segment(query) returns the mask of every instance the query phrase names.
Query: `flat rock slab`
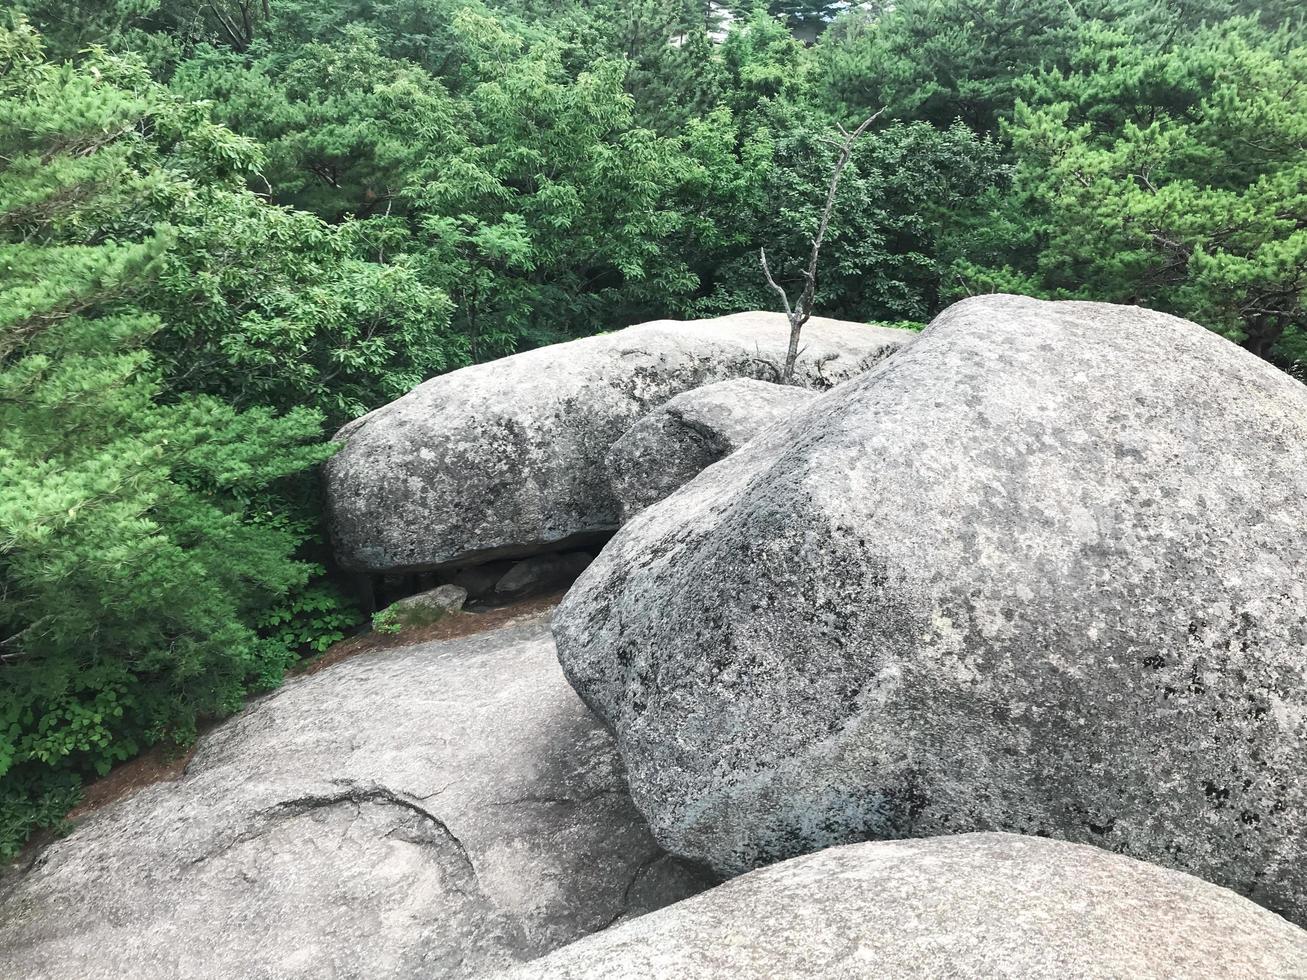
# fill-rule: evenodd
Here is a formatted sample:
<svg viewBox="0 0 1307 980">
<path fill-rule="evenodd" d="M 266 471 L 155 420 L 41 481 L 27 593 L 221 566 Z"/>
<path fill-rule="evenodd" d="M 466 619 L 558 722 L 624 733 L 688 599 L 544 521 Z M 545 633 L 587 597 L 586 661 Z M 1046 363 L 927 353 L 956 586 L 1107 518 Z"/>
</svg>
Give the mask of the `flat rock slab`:
<svg viewBox="0 0 1307 980">
<path fill-rule="evenodd" d="M 1081 841 L 1189 872 L 1242 893 L 1302 924 L 1307 914 L 1307 386 L 1197 324 L 1140 308 L 989 295 L 954 305 L 897 355 L 813 402 L 624 526 L 570 591 L 554 617 L 559 653 L 570 681 L 617 733 L 635 799 L 665 847 L 730 875 L 797 854 L 852 841 L 997 829 Z"/>
<path fill-rule="evenodd" d="M 577 943 L 509 974 L 515 980 L 773 980 L 777 978 L 968 978 L 1188 980 L 1307 977 L 1307 932 L 1229 891 L 1189 876 L 1086 846 L 1005 834 L 971 834 L 952 837 L 844 846 L 797 858 L 745 875 L 691 899 Z"/>
<path fill-rule="evenodd" d="M 340 566 L 357 572 L 376 573 L 437 568 L 566 549 L 605 539 L 620 523 L 619 507 L 608 487 L 603 460 L 610 446 L 642 415 L 682 391 L 733 377 L 773 378 L 784 358 L 789 329 L 783 314 L 743 313 L 709 320 L 651 322 L 606 334 L 541 348 L 446 374 L 424 383 L 405 396 L 345 426 L 335 437 L 345 447 L 324 466 L 324 482 L 330 528 Z M 915 335 L 902 330 L 816 318 L 805 325 L 796 382 L 821 390 L 861 373 Z"/>
<path fill-rule="evenodd" d="M 623 522 L 674 492 L 708 466 L 728 456 L 761 433 L 819 396 L 810 389 L 740 377 L 680 393 L 638 421 L 611 447 L 605 458 L 609 484 L 620 506 Z"/>
<path fill-rule="evenodd" d="M 637 913 L 691 894 L 705 884 L 694 871 L 663 855 L 630 802 L 613 741 L 562 679 L 544 616 L 478 636 L 370 653 L 290 683 L 205 738 L 181 781 L 151 787 L 88 818 L 71 836 L 51 846 L 0 900 L 0 976 L 29 978 L 286 977 L 464 977 L 530 959 Z"/>
</svg>

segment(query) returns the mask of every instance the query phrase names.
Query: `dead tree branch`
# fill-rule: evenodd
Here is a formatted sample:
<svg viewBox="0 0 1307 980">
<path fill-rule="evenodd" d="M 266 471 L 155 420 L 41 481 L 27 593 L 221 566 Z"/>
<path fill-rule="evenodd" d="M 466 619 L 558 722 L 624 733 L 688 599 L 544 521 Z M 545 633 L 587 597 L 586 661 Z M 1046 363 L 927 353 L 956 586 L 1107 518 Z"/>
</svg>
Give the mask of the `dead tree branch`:
<svg viewBox="0 0 1307 980">
<path fill-rule="evenodd" d="M 836 124 L 843 140 L 822 139 L 837 149 L 837 157 L 827 189 L 825 202 L 816 234 L 812 240 L 808 264 L 803 274 L 804 285 L 797 301 L 792 306 L 785 289 L 776 282 L 770 270 L 764 246 L 759 248 L 760 262 L 768 284 L 780 298 L 790 326 L 789 340 L 786 358 L 780 380 L 787 384 L 792 381 L 802 327 L 811 316 L 815 292 L 820 251 L 828 230 L 840 178 L 851 158 L 856 141 L 886 110 L 882 107 L 862 122 L 857 128 L 850 132 L 841 124 Z"/>
</svg>

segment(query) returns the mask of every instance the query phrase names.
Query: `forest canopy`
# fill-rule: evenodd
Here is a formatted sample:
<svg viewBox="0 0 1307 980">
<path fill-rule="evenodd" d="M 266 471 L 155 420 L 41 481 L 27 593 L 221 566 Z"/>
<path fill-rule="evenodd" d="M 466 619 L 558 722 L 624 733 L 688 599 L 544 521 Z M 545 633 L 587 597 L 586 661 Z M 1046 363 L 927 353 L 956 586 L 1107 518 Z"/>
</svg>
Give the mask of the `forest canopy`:
<svg viewBox="0 0 1307 980">
<path fill-rule="evenodd" d="M 955 299 L 990 291 L 1135 303 L 1191 318 L 1293 373 L 1307 358 L 1307 47 L 1299 4 L 1216 0 L 898 0 L 888 3 L 517 0 L 23 0 L 0 20 L 0 689 L 0 854 L 13 854 L 35 828 L 57 826 L 85 781 L 153 744 L 187 744 L 203 721 L 229 712 L 361 619 L 328 573 L 315 473 L 336 427 L 445 370 L 658 317 L 697 317 L 774 306 L 756 254 L 765 245 L 778 281 L 799 280 L 834 154 L 823 138 L 884 108 L 844 172 L 822 257 L 815 312 L 856 321 L 922 324 Z"/>
</svg>

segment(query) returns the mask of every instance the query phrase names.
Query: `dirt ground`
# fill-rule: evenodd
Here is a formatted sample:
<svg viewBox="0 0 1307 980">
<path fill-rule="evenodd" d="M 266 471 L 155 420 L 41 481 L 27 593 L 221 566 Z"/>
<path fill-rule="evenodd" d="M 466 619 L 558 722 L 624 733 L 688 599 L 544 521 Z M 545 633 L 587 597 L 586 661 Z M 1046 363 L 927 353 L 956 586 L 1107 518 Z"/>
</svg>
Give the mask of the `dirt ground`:
<svg viewBox="0 0 1307 980">
<path fill-rule="evenodd" d="M 462 613 L 445 617 L 430 626 L 407 629 L 398 634 L 367 633 L 341 641 L 330 648 L 319 657 L 304 661 L 297 667 L 292 669 L 292 674 L 313 674 L 357 655 L 377 650 L 407 646 L 424 642 L 453 639 L 491 630 L 507 624 L 517 619 L 549 609 L 560 601 L 564 593 L 560 591 L 546 595 L 531 597 L 514 603 L 484 611 Z"/>
</svg>

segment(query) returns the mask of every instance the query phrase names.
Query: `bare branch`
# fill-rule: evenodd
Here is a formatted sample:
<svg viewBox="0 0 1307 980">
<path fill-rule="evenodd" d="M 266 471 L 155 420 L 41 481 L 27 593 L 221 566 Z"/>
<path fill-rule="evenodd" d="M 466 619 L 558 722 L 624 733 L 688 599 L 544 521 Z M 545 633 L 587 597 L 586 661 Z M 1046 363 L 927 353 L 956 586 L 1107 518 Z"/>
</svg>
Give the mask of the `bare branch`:
<svg viewBox="0 0 1307 980">
<path fill-rule="evenodd" d="M 210 0 L 208 6 L 231 40 L 234 47 L 238 52 L 244 52 L 248 46 L 247 42 L 243 39 L 232 23 L 224 16 L 214 0 Z"/>
<path fill-rule="evenodd" d="M 840 152 L 828 188 L 827 196 L 817 234 L 814 239 L 806 279 L 805 294 L 808 299 L 807 308 L 810 315 L 812 292 L 815 288 L 817 264 L 821 245 L 828 229 L 839 181 L 843 171 L 851 159 L 855 142 L 866 130 L 886 109 L 882 108 L 870 116 L 851 133 L 847 133 L 841 125 L 841 132 L 845 132 L 846 138 L 839 148 Z"/>
<path fill-rule="evenodd" d="M 782 382 L 787 384 L 791 381 L 799 352 L 798 347 L 801 329 L 811 316 L 814 301 L 820 251 L 827 233 L 841 175 L 851 159 L 855 142 L 884 112 L 886 107 L 882 107 L 863 121 L 856 129 L 850 132 L 841 124 L 837 124 L 838 131 L 845 137 L 841 143 L 826 136 L 820 140 L 836 148 L 837 157 L 827 189 L 825 202 L 816 234 L 813 238 L 802 291 L 796 303 L 792 307 L 786 292 L 775 281 L 768 266 L 765 249 L 760 248 L 760 259 L 768 284 L 780 295 L 790 327 L 790 335 Z"/>
<path fill-rule="evenodd" d="M 789 319 L 792 321 L 793 317 L 789 300 L 786 292 L 783 287 L 776 283 L 770 271 L 765 252 L 765 248 L 760 247 L 759 252 L 761 265 L 768 283 L 773 290 L 777 292 L 782 302 L 784 311 Z"/>
<path fill-rule="evenodd" d="M 29 624 L 18 632 L 0 641 L 0 665 L 9 664 L 29 656 L 29 652 L 21 648 L 22 640 L 37 627 L 47 622 L 51 617 L 47 616 Z"/>
</svg>

